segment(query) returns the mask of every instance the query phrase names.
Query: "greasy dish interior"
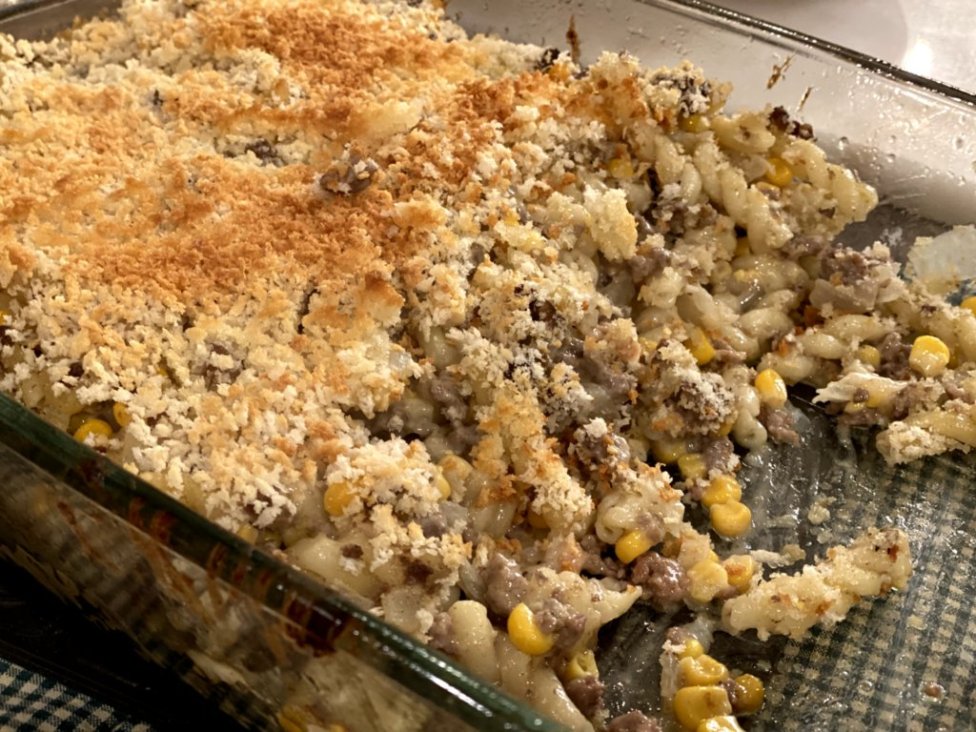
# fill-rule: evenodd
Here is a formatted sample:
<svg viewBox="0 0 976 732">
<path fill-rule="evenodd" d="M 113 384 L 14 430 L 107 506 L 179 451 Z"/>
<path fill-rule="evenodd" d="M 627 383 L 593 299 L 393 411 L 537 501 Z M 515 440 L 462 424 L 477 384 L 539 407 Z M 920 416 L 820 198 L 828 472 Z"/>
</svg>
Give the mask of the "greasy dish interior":
<svg viewBox="0 0 976 732">
<path fill-rule="evenodd" d="M 780 108 L 731 113 L 724 106 L 730 90 L 690 65 L 648 70 L 626 55 L 606 53 L 587 68 L 555 50 L 467 36 L 435 7 L 413 3 L 132 0 L 115 19 L 89 23 L 50 43 L 1 40 L 0 267 L 3 313 L 0 388 L 186 504 L 359 598 L 367 607 L 574 729 L 651 730 L 662 724 L 734 724 L 762 704 L 761 682 L 706 654 L 713 630 L 800 636 L 815 625 L 837 623 L 857 600 L 904 586 L 911 571 L 907 538 L 897 529 L 873 529 L 791 575 L 771 571 L 803 555 L 750 554 L 735 543 L 750 532 L 749 490 L 735 479 L 742 453 L 797 439 L 786 385 L 809 384 L 841 423 L 879 427 L 877 447 L 891 463 L 976 445 L 976 317 L 903 280 L 882 244 L 858 253 L 832 243 L 846 224 L 864 219 L 878 198 L 852 171 L 828 162 L 809 128 Z M 664 610 L 686 604 L 700 619 L 673 632 L 663 651 L 662 707 L 607 720 L 594 650 L 597 630 L 640 600 Z M 302 714 L 327 713 L 328 700 L 304 699 Z M 685 517 L 695 505 L 708 522 L 696 529 Z"/>
</svg>

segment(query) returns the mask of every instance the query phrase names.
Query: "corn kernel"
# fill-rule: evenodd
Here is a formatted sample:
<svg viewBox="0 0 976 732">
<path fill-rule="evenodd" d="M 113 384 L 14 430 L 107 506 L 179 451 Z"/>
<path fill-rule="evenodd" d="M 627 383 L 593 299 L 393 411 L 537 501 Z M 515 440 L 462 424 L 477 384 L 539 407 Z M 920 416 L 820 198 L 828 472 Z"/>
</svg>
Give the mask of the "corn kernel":
<svg viewBox="0 0 976 732">
<path fill-rule="evenodd" d="M 510 640 L 517 649 L 531 656 L 541 656 L 551 650 L 554 644 L 554 638 L 541 630 L 535 622 L 533 612 L 525 603 L 519 603 L 511 612 L 507 621 L 507 628 Z"/>
<path fill-rule="evenodd" d="M 10 317 L 9 311 L 5 309 L 0 309 L 0 326 L 5 325 L 8 321 Z"/>
<path fill-rule="evenodd" d="M 976 315 L 976 296 L 972 296 L 963 300 L 960 304 L 961 307 L 968 310 Z M 0 324 L 5 321 L 0 320 Z"/>
<path fill-rule="evenodd" d="M 530 509 L 527 513 L 527 521 L 532 528 L 541 529 L 545 529 L 549 528 L 544 516 Z"/>
<path fill-rule="evenodd" d="M 868 345 L 861 345 L 856 352 L 856 357 L 864 364 L 876 369 L 880 366 L 881 360 L 881 356 L 879 351 L 876 347 Z"/>
<path fill-rule="evenodd" d="M 354 493 L 350 485 L 346 482 L 340 481 L 329 485 L 326 489 L 324 494 L 323 503 L 324 509 L 330 516 L 337 517 L 342 515 L 352 502 L 354 498 Z"/>
<path fill-rule="evenodd" d="M 736 239 L 736 244 L 734 252 L 735 258 L 747 256 L 751 253 L 750 243 L 748 237 L 743 236 Z"/>
<path fill-rule="evenodd" d="M 754 385 L 762 402 L 773 408 L 780 408 L 784 406 L 788 398 L 786 384 L 778 372 L 773 369 L 764 369 L 758 373 L 754 381 Z"/>
<path fill-rule="evenodd" d="M 694 453 L 690 453 L 680 456 L 677 460 L 677 464 L 682 476 L 686 480 L 696 480 L 705 477 L 707 473 L 707 467 L 701 454 Z"/>
<path fill-rule="evenodd" d="M 723 566 L 726 570 L 729 584 L 738 592 L 743 592 L 750 587 L 751 582 L 756 570 L 756 562 L 750 555 L 735 555 L 729 557 L 723 562 Z"/>
<path fill-rule="evenodd" d="M 679 654 L 679 658 L 697 658 L 704 654 L 704 648 L 700 642 L 695 638 L 689 638 L 684 641 L 683 649 Z"/>
<path fill-rule="evenodd" d="M 713 478 L 708 486 L 703 493 L 700 501 L 702 505 L 709 508 L 714 505 L 724 503 L 731 501 L 737 501 L 741 499 L 742 493 L 741 487 L 739 483 L 734 477 L 727 475 L 723 475 Z"/>
<path fill-rule="evenodd" d="M 443 472 L 439 470 L 435 473 L 433 483 L 441 496 L 442 500 L 446 500 L 451 497 L 452 487 L 450 483 L 444 475 Z"/>
<path fill-rule="evenodd" d="M 705 686 L 718 684 L 729 677 L 729 673 L 727 667 L 706 653 L 696 658 L 682 658 L 678 664 L 678 677 L 680 686 Z"/>
<path fill-rule="evenodd" d="M 619 179 L 631 179 L 635 175 L 633 167 L 628 157 L 618 157 L 609 161 L 607 168 L 609 174 L 613 177 Z"/>
<path fill-rule="evenodd" d="M 246 524 L 239 527 L 235 533 L 240 538 L 249 543 L 253 543 L 257 539 L 259 534 L 257 529 L 250 525 Z"/>
<path fill-rule="evenodd" d="M 705 116 L 698 114 L 693 114 L 682 118 L 679 122 L 679 128 L 684 132 L 697 134 L 709 130 L 709 124 Z"/>
<path fill-rule="evenodd" d="M 703 720 L 696 729 L 696 732 L 743 732 L 743 730 L 734 716 L 730 715 L 722 715 Z"/>
<path fill-rule="evenodd" d="M 628 564 L 649 550 L 653 544 L 644 532 L 639 530 L 633 530 L 623 535 L 615 544 L 615 553 L 619 560 L 625 564 Z"/>
<path fill-rule="evenodd" d="M 774 156 L 767 159 L 767 170 L 764 176 L 765 180 L 774 185 L 781 188 L 788 186 L 792 181 L 794 176 L 792 168 L 789 163 L 780 157 Z"/>
<path fill-rule="evenodd" d="M 949 363 L 951 356 L 948 346 L 939 338 L 927 335 L 923 335 L 915 339 L 909 357 L 909 364 L 912 369 L 926 377 L 934 377 L 940 375 Z"/>
<path fill-rule="evenodd" d="M 712 559 L 705 559 L 692 566 L 687 573 L 689 584 L 689 595 L 695 600 L 702 603 L 710 602 L 718 593 L 728 587 L 728 580 L 727 573 L 722 565 Z"/>
<path fill-rule="evenodd" d="M 115 421 L 121 429 L 127 426 L 131 423 L 132 419 L 125 404 L 117 402 L 112 405 L 112 414 Z"/>
<path fill-rule="evenodd" d="M 81 442 L 86 442 L 90 436 L 108 438 L 113 435 L 113 430 L 110 424 L 103 420 L 96 418 L 89 418 L 84 420 L 74 433 L 74 438 Z"/>
<path fill-rule="evenodd" d="M 293 718 L 293 716 L 298 716 L 291 710 L 287 709 L 278 713 L 277 718 L 280 729 L 284 732 L 306 732 L 307 727 L 304 722 Z"/>
<path fill-rule="evenodd" d="M 699 328 L 695 327 L 690 327 L 688 333 L 688 339 L 685 344 L 699 365 L 705 365 L 711 361 L 715 356 L 716 352 L 709 337 Z"/>
<path fill-rule="evenodd" d="M 701 722 L 707 719 L 719 716 L 730 715 L 732 711 L 727 692 L 723 688 L 715 686 L 690 686 L 678 690 L 673 701 L 673 711 L 678 722 L 687 730 L 696 730 Z"/>
<path fill-rule="evenodd" d="M 733 500 L 723 503 L 719 503 L 710 507 L 710 516 L 712 527 L 717 533 L 724 537 L 731 538 L 742 536 L 751 528 L 751 510 L 744 504 L 737 500 Z"/>
<path fill-rule="evenodd" d="M 597 677 L 599 673 L 594 653 L 590 650 L 586 650 L 574 655 L 567 664 L 564 671 L 564 676 L 565 680 L 570 681 L 580 678 L 587 677 Z"/>
<path fill-rule="evenodd" d="M 734 688 L 731 695 L 733 708 L 736 714 L 752 714 L 758 712 L 764 702 L 764 684 L 759 678 L 750 674 L 743 674 L 733 679 Z"/>
<path fill-rule="evenodd" d="M 651 452 L 657 461 L 663 463 L 674 463 L 683 455 L 687 452 L 686 446 L 684 441 L 673 439 L 654 440 L 651 444 Z"/>
</svg>

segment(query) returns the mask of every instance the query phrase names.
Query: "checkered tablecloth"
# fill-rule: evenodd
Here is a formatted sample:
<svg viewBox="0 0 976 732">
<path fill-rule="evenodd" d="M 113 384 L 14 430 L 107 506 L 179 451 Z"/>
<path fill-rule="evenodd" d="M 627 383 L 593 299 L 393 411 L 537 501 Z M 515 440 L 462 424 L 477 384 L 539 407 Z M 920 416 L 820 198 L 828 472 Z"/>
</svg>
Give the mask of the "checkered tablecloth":
<svg viewBox="0 0 976 732">
<path fill-rule="evenodd" d="M 31 671 L 11 662 L 0 659 L 0 732 L 63 732 L 67 730 L 74 732 L 152 732 L 153 728 L 146 724 L 128 719 L 109 706 L 101 703 L 91 697 L 40 674 Z"/>
</svg>

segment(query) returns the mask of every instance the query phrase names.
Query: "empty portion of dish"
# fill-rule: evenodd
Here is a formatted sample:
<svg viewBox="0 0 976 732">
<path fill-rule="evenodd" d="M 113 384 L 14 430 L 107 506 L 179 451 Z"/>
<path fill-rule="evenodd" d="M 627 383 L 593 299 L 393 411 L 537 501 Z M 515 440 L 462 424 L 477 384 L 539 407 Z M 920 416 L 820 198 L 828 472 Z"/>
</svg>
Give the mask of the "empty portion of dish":
<svg viewBox="0 0 976 732">
<path fill-rule="evenodd" d="M 0 180 L 5 190 L 0 266 L 3 305 L 0 388 L 140 476 L 216 521 L 340 587 L 378 614 L 574 729 L 653 729 L 658 711 L 690 729 L 726 729 L 761 706 L 762 682 L 736 675 L 707 653 L 713 630 L 791 635 L 841 620 L 856 600 L 904 587 L 911 572 L 908 542 L 898 529 L 872 529 L 793 576 L 763 576 L 768 555 L 727 548 L 751 529 L 748 489 L 736 480 L 741 452 L 798 440 L 787 387 L 802 381 L 846 424 L 880 426 L 878 448 L 893 463 L 976 445 L 976 315 L 902 281 L 883 245 L 858 253 L 831 243 L 847 224 L 863 220 L 878 198 L 852 171 L 827 161 L 810 128 L 779 107 L 732 115 L 722 111 L 730 89 L 688 64 L 656 71 L 610 52 L 585 69 L 559 51 L 466 35 L 433 7 L 395 4 L 162 0 L 124 3 L 118 19 L 91 22 L 51 42 L 2 41 Z M 594 655 L 597 631 L 639 601 L 697 612 L 701 622 L 677 630 L 663 651 L 666 707 L 607 719 Z"/>
</svg>

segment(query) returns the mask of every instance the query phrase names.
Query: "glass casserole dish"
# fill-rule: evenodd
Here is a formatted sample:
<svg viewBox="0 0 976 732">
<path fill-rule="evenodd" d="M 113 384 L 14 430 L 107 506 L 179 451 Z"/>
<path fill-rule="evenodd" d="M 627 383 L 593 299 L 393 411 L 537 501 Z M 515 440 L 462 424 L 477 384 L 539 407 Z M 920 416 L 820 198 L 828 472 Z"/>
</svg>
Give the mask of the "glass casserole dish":
<svg viewBox="0 0 976 732">
<path fill-rule="evenodd" d="M 391 728 L 393 718 L 407 729 L 459 728 L 442 715 L 452 713 L 476 728 L 545 728 L 533 713 L 465 676 L 449 664 L 269 557 L 253 550 L 93 454 L 12 403 L 4 402 L 2 431 L 9 489 L 2 499 L 3 540 L 8 552 L 61 593 L 97 610 L 108 624 L 127 630 L 149 652 L 257 724 L 306 722 L 289 717 L 288 702 L 317 691 L 330 698 L 329 719 L 357 728 Z M 880 227 L 900 226 L 923 233 L 972 220 L 974 120 L 965 95 L 914 80 L 855 57 L 844 58 L 799 36 L 778 33 L 703 5 L 616 3 L 587 8 L 543 3 L 526 9 L 499 3 L 491 6 L 491 26 L 483 24 L 478 3 L 451 5 L 469 30 L 494 29 L 517 40 L 559 44 L 573 12 L 585 54 L 625 46 L 650 66 L 691 58 L 714 76 L 733 77 L 735 105 L 748 108 L 779 102 L 790 108 L 809 95 L 801 116 L 816 126 L 823 144 L 879 188 L 884 200 L 912 215 L 882 208 Z M 966 567 L 939 561 L 930 572 L 922 560 L 917 575 L 930 585 L 915 584 L 904 601 L 858 610 L 867 628 L 895 627 L 898 637 L 875 639 L 892 654 L 885 667 L 911 667 L 907 674 L 861 675 L 849 649 L 868 642 L 845 627 L 781 649 L 771 680 L 768 706 L 755 725 L 832 727 L 840 720 L 870 729 L 909 716 L 918 726 L 966 724 L 972 686 L 965 686 L 972 657 L 965 647 L 966 633 L 933 670 L 917 655 L 918 629 L 931 627 L 946 614 L 923 590 L 966 594 L 973 584 Z M 835 498 L 834 510 L 852 530 L 865 519 L 864 495 L 886 490 L 881 483 L 902 481 L 914 491 L 897 495 L 913 512 L 875 510 L 905 525 L 916 542 L 937 522 L 931 512 L 955 518 L 954 530 L 963 531 L 973 506 L 963 490 L 968 468 L 964 461 L 934 460 L 943 479 L 920 481 L 921 467 L 888 471 L 865 455 L 857 476 L 871 474 L 872 481 L 846 496 L 830 495 L 851 476 L 829 472 L 782 510 L 798 510 L 819 496 Z M 32 3 L 30 15 L 9 14 L 10 29 L 52 28 L 41 3 Z M 647 677 L 621 659 L 621 695 L 646 693 Z M 931 681 L 947 686 L 946 700 L 930 703 L 916 688 Z M 85 3 L 55 3 L 57 12 L 80 13 Z M 734 70 L 721 65 L 732 56 L 750 61 Z M 234 627 L 217 629 L 213 619 L 234 616 Z M 795 537 L 782 528 L 773 543 L 782 544 Z M 916 119 L 933 120 L 927 134 L 919 131 Z M 767 82 L 777 64 L 783 72 L 770 89 Z M 308 659 L 318 655 L 317 672 L 309 672 Z M 867 681 L 852 688 L 845 674 Z M 960 612 L 953 619 L 960 628 L 967 618 Z M 336 681 L 355 676 L 355 685 Z"/>
</svg>

